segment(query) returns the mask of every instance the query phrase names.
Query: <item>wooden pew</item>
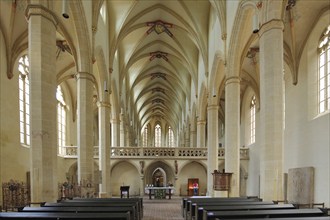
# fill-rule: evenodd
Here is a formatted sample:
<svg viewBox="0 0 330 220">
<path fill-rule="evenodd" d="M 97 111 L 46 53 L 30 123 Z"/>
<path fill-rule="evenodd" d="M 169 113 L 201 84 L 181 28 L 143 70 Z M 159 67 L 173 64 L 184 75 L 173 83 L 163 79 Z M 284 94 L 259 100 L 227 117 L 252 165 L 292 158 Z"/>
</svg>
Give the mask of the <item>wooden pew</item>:
<svg viewBox="0 0 330 220">
<path fill-rule="evenodd" d="M 299 217 L 312 217 L 325 216 L 325 214 L 322 210 L 318 209 L 289 209 L 287 210 L 264 210 L 234 211 L 236 212 L 230 211 L 208 211 L 204 210 L 203 215 L 203 220 L 215 220 L 216 218 L 223 219 L 238 219 L 255 218 L 278 218 Z"/>
<path fill-rule="evenodd" d="M 185 210 L 185 219 L 190 219 L 192 215 L 194 215 L 196 211 L 196 206 L 199 205 L 239 205 L 256 204 L 254 205 L 261 204 L 259 205 L 268 204 L 274 204 L 271 202 L 260 201 L 254 200 L 249 200 L 251 199 L 247 200 L 228 200 L 230 201 L 224 200 L 201 200 L 203 201 L 195 200 L 188 200 L 186 206 L 187 206 Z"/>
<path fill-rule="evenodd" d="M 130 214 L 130 219 L 133 220 L 139 220 L 136 215 L 134 207 L 25 207 L 22 209 L 18 211 L 23 212 L 55 212 L 76 213 L 124 213 L 129 212 Z"/>
<path fill-rule="evenodd" d="M 198 211 L 198 207 L 205 206 L 228 206 L 247 205 L 276 205 L 272 202 L 266 201 L 228 201 L 230 202 L 224 201 L 211 201 L 207 202 L 203 201 L 204 202 L 199 202 L 189 203 L 189 200 L 187 210 L 189 210 L 186 215 L 186 219 L 191 219 L 195 216 Z"/>
<path fill-rule="evenodd" d="M 262 201 L 261 199 L 253 197 L 254 198 L 242 197 L 231 197 L 227 198 L 219 197 L 191 197 L 189 198 L 183 198 L 182 203 L 182 216 L 184 217 L 188 216 L 186 214 L 190 212 L 191 205 L 190 204 L 194 202 L 205 202 L 218 201 L 229 202 L 246 201 Z"/>
<path fill-rule="evenodd" d="M 284 218 L 271 218 L 271 220 L 330 220 L 330 216 L 325 216 L 317 217 L 313 216 L 315 217 L 300 217 Z M 247 220 L 259 220 L 264 218 L 250 218 Z M 220 218 L 216 218 L 216 220 L 217 220 L 227 220 L 222 218 L 220 219 Z M 238 218 L 240 219 L 229 219 L 232 220 L 242 220 L 242 218 Z"/>
<path fill-rule="evenodd" d="M 102 219 L 126 220 L 130 220 L 130 214 L 129 212 L 125 213 L 75 213 L 53 212 L 1 212 L 0 215 L 0 219 L 25 219 L 27 218 L 41 220 L 48 220 L 52 219 L 57 220 L 62 220 L 81 219 L 87 220 Z"/>
<path fill-rule="evenodd" d="M 206 205 L 198 206 L 195 212 L 195 214 L 192 213 L 195 220 L 202 220 L 203 216 L 204 210 L 209 212 L 218 211 L 231 211 L 250 210 L 269 210 L 288 209 L 295 209 L 296 207 L 292 204 L 275 204 L 267 205 L 263 204 L 259 205 L 248 204 L 244 205 L 232 205 L 234 206 L 226 205 Z"/>
<path fill-rule="evenodd" d="M 46 203 L 41 207 L 133 207 L 135 210 L 135 215 L 136 219 L 140 219 L 140 215 L 141 215 L 139 211 L 139 206 L 137 202 L 131 201 L 133 202 L 123 202 L 125 203 L 118 202 L 114 203 L 104 202 L 66 202 L 50 203 Z"/>
<path fill-rule="evenodd" d="M 140 215 L 140 218 L 144 217 L 143 216 L 143 198 L 139 198 L 141 197 L 137 198 L 99 198 L 74 198 L 71 200 L 61 200 L 58 202 L 107 202 L 114 203 L 112 202 L 119 203 L 123 203 L 138 202 L 138 210 L 137 210 Z"/>
</svg>

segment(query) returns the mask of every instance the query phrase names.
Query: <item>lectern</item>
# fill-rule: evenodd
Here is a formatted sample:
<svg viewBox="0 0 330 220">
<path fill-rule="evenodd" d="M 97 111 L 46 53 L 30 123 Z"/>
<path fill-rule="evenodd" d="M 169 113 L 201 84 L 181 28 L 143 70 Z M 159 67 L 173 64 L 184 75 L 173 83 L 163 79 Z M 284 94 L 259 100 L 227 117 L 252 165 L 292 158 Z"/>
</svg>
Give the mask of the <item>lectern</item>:
<svg viewBox="0 0 330 220">
<path fill-rule="evenodd" d="M 121 186 L 120 189 L 121 193 L 121 197 L 122 199 L 124 195 L 127 194 L 127 198 L 129 198 L 129 190 L 130 186 Z"/>
</svg>

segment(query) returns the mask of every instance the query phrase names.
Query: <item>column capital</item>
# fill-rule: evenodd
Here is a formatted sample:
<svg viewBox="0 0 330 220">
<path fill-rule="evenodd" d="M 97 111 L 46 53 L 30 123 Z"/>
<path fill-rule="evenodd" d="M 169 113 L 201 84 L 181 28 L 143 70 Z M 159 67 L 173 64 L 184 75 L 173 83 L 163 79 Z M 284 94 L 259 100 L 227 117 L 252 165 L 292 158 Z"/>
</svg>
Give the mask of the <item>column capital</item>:
<svg viewBox="0 0 330 220">
<path fill-rule="evenodd" d="M 206 124 L 206 120 L 198 120 L 197 123 L 197 125 L 205 125 Z"/>
<path fill-rule="evenodd" d="M 91 74 L 87 72 L 79 72 L 75 74 L 76 81 L 77 80 L 83 79 L 90 80 L 92 82 L 96 81 L 95 80 L 94 76 Z"/>
<path fill-rule="evenodd" d="M 212 104 L 207 106 L 207 110 L 218 110 L 219 108 L 220 107 L 216 104 Z"/>
<path fill-rule="evenodd" d="M 99 108 L 102 107 L 110 108 L 111 106 L 112 105 L 108 102 L 104 101 L 99 101 L 98 100 L 97 105 Z"/>
<path fill-rule="evenodd" d="M 261 25 L 259 32 L 258 32 L 260 37 L 266 32 L 273 29 L 279 29 L 283 31 L 284 29 L 284 25 L 283 20 L 277 19 L 273 19 Z"/>
<path fill-rule="evenodd" d="M 231 77 L 227 77 L 225 82 L 225 86 L 226 85 L 233 83 L 240 83 L 241 80 L 239 76 L 229 76 Z"/>
<path fill-rule="evenodd" d="M 55 27 L 59 23 L 56 17 L 53 13 L 52 11 L 51 11 L 47 8 L 41 5 L 29 4 L 26 9 L 25 14 L 26 20 L 29 21 L 30 17 L 33 16 L 41 16 L 47 19 L 53 23 Z"/>
<path fill-rule="evenodd" d="M 121 121 L 115 118 L 114 118 L 110 120 L 111 122 L 111 123 L 115 124 L 119 124 L 120 122 Z"/>
</svg>

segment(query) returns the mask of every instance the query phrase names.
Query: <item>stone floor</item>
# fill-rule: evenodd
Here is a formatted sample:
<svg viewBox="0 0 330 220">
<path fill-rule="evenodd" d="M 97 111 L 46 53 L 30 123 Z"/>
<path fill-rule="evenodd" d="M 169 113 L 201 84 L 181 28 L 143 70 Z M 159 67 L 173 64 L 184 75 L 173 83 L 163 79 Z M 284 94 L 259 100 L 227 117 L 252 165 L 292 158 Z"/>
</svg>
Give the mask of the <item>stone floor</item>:
<svg viewBox="0 0 330 220">
<path fill-rule="evenodd" d="M 143 198 L 144 210 L 144 215 L 143 220 L 183 220 L 184 218 L 182 217 L 181 210 L 181 204 L 182 198 L 180 197 L 174 197 L 173 196 L 171 200 L 167 199 L 165 200 L 159 199 L 155 199 L 149 200 L 148 196 Z"/>
</svg>

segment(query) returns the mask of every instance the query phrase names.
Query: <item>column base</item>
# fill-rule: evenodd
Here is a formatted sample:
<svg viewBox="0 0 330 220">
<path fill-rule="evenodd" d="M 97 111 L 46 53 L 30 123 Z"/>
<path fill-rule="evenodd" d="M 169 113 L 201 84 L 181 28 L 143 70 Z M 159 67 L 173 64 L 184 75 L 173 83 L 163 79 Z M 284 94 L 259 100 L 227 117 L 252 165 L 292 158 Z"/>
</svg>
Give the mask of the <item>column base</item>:
<svg viewBox="0 0 330 220">
<path fill-rule="evenodd" d="M 99 198 L 108 198 L 108 193 L 104 192 L 99 192 Z"/>
</svg>

